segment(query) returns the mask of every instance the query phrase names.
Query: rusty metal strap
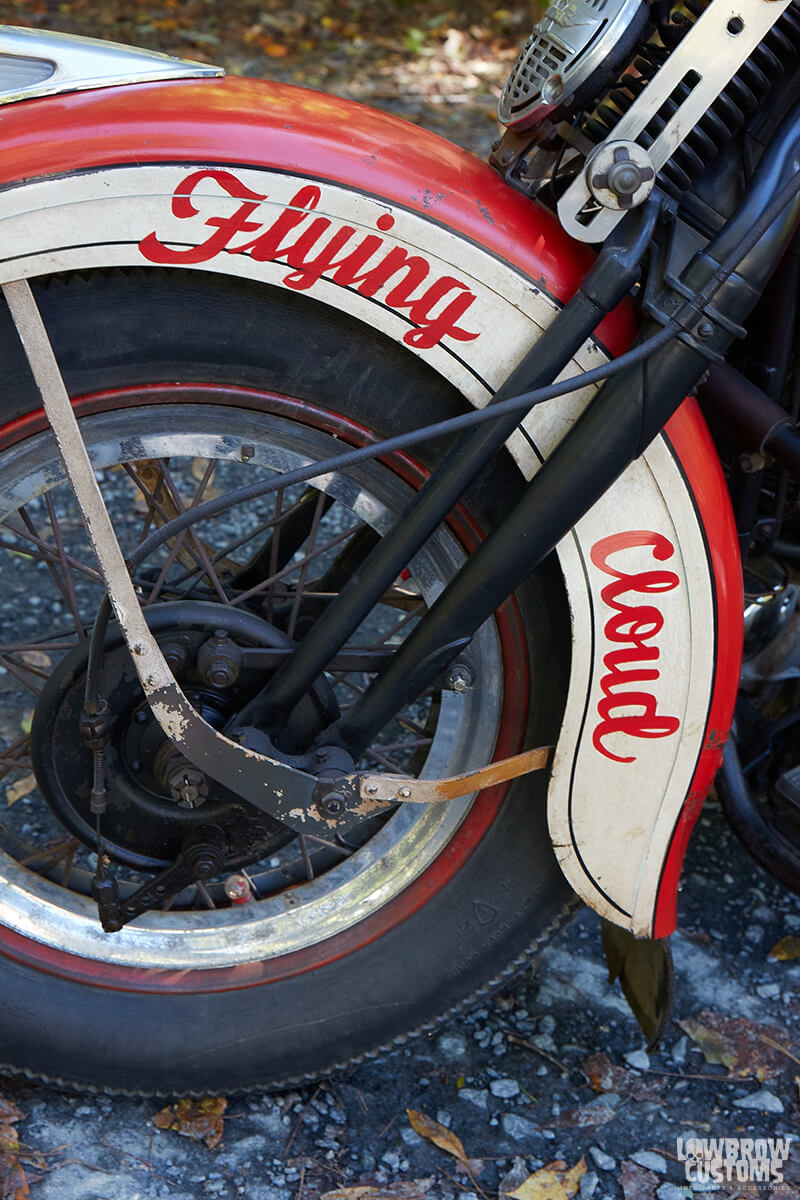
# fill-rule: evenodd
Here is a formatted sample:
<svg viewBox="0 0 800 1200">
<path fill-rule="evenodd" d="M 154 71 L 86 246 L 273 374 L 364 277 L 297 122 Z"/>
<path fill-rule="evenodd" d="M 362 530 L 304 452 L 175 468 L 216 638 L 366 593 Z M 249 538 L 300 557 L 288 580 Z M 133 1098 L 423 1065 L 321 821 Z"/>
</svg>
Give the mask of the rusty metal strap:
<svg viewBox="0 0 800 1200">
<path fill-rule="evenodd" d="M 347 782 L 357 784 L 361 798 L 368 803 L 380 802 L 381 808 L 385 801 L 428 804 L 445 801 L 482 790 L 544 768 L 548 765 L 553 747 L 544 747 L 526 751 L 519 754 L 490 764 L 478 770 L 442 779 L 414 779 L 385 775 L 351 776 Z"/>
</svg>

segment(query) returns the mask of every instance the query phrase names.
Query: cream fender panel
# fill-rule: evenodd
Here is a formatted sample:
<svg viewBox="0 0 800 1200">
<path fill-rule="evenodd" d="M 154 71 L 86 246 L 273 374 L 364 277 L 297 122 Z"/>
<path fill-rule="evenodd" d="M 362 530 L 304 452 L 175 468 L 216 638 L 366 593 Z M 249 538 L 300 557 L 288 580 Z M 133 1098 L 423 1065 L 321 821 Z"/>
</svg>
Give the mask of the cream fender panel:
<svg viewBox="0 0 800 1200">
<path fill-rule="evenodd" d="M 12 187 L 0 193 L 0 277 L 3 281 L 77 268 L 162 264 L 216 271 L 291 289 L 349 313 L 405 345 L 456 385 L 473 405 L 481 407 L 555 315 L 558 305 L 533 283 L 477 245 L 418 215 L 341 187 L 269 171 L 183 165 L 112 168 Z M 663 863 L 702 748 L 714 674 L 714 597 L 702 529 L 679 465 L 664 437 L 660 437 L 558 547 L 573 619 L 572 671 L 565 715 L 555 757 L 548 800 L 551 835 L 566 877 L 586 902 L 609 919 L 640 934 L 650 933 Z M 531 477 L 589 400 L 590 388 L 532 411 L 508 444 L 525 477 Z M 575 375 L 605 361 L 603 348 L 587 342 L 565 374 Z"/>
</svg>

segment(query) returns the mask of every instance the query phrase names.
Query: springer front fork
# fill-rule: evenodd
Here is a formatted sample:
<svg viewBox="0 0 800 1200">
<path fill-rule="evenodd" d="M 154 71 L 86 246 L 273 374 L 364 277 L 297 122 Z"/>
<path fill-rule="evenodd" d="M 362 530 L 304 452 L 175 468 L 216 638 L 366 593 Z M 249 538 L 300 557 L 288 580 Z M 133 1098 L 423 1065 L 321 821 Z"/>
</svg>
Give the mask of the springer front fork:
<svg viewBox="0 0 800 1200">
<path fill-rule="evenodd" d="M 191 762 L 257 807 L 300 832 L 331 831 L 397 802 L 431 802 L 465 794 L 544 765 L 546 752 L 529 752 L 454 780 L 422 781 L 358 774 L 351 767 L 362 750 L 403 705 L 433 684 L 483 624 L 649 444 L 705 373 L 710 358 L 721 358 L 754 305 L 795 228 L 800 206 L 796 191 L 773 216 L 775 192 L 798 174 L 800 109 L 785 122 L 762 159 L 744 203 L 706 249 L 696 254 L 677 280 L 668 278 L 651 310 L 657 316 L 643 330 L 643 355 L 604 384 L 498 528 L 483 542 L 352 709 L 332 727 L 302 731 L 320 749 L 336 750 L 338 766 L 326 779 L 310 775 L 271 755 L 247 749 L 210 727 L 185 698 L 148 627 L 95 478 L 49 339 L 27 282 L 4 284 L 3 289 L 99 562 L 110 600 L 153 715 L 169 738 Z M 361 621 L 516 427 L 520 413 L 505 413 L 471 431 L 455 444 L 394 527 L 374 548 L 297 648 L 240 715 L 240 723 L 263 728 L 278 719 L 285 720 Z M 659 217 L 658 199 L 628 216 L 614 240 L 609 239 L 579 289 L 492 400 L 492 404 L 547 386 L 634 283 Z M 107 608 L 95 631 L 95 650 L 102 653 Z M 648 338 L 657 330 L 652 354 L 647 353 Z M 665 340 L 661 325 L 675 333 Z M 89 715 L 95 699 L 87 692 Z"/>
</svg>

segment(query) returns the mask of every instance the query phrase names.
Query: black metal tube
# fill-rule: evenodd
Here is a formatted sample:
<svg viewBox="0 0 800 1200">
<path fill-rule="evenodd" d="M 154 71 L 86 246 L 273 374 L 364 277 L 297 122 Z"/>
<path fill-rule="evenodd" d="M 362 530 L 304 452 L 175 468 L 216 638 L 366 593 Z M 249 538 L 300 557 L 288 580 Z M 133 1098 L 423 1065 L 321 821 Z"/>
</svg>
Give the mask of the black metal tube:
<svg viewBox="0 0 800 1200">
<path fill-rule="evenodd" d="M 642 364 L 608 381 L 528 486 L 515 508 L 466 564 L 407 639 L 385 672 L 369 686 L 338 727 L 339 737 L 356 756 L 403 704 L 429 686 L 448 662 L 443 647 L 472 635 L 656 436 L 689 392 L 693 391 L 708 365 L 704 354 L 687 341 L 671 341 Z M 737 250 L 759 227 L 779 185 L 797 173 L 800 142 L 799 105 L 790 120 L 784 122 L 763 157 L 744 202 L 704 252 L 697 254 L 682 273 L 681 282 L 701 299 L 701 309 L 713 294 L 715 310 L 730 321 L 741 322 L 751 311 L 795 228 L 798 198 L 767 224 L 761 237 L 743 256 L 733 277 L 725 278 L 730 265 L 735 266 Z"/>
<path fill-rule="evenodd" d="M 744 449 L 771 455 L 796 477 L 800 479 L 800 434 L 792 425 L 790 417 L 784 408 L 771 399 L 753 383 L 727 363 L 714 363 L 709 370 L 707 378 L 697 392 L 704 406 L 710 408 Z"/>
<path fill-rule="evenodd" d="M 763 868 L 795 892 L 800 890 L 800 851 L 795 843 L 766 821 L 757 802 L 753 797 L 741 767 L 734 737 L 730 737 L 725 747 L 722 766 L 717 776 L 717 788 L 721 805 L 726 817 L 739 840 Z"/>
<path fill-rule="evenodd" d="M 237 723 L 267 725 L 286 718 L 327 665 L 466 490 L 520 422 L 518 411 L 476 429 L 457 442 L 393 527 L 357 569 L 337 597 L 322 614 L 296 652 L 237 717 Z M 588 273 L 581 286 L 494 396 L 492 404 L 538 387 L 555 379 L 605 316 L 622 300 L 638 277 L 639 264 L 652 238 L 659 209 L 655 204 L 642 211 L 628 227 L 622 245 L 609 244 Z"/>
</svg>

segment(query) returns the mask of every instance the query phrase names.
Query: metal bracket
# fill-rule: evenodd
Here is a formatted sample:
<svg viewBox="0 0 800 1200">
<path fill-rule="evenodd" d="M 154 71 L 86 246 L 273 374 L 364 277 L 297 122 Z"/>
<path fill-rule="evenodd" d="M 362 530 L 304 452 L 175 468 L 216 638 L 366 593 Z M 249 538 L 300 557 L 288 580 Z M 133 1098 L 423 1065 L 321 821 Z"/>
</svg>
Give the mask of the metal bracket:
<svg viewBox="0 0 800 1200">
<path fill-rule="evenodd" d="M 227 738 L 211 726 L 190 704 L 171 671 L 146 620 L 119 545 L 46 330 L 27 280 L 2 284 L 2 290 L 16 326 L 97 559 L 113 609 L 153 716 L 167 737 L 197 767 L 247 801 L 298 832 L 330 835 L 331 831 L 402 802 L 438 803 L 474 792 L 546 766 L 551 748 L 531 750 L 463 775 L 437 780 L 338 772 L 334 783 Z M 319 801 L 334 792 L 343 799 L 341 811 Z"/>
<path fill-rule="evenodd" d="M 792 0 L 739 0 L 735 8 L 723 0 L 713 0 L 614 128 L 607 141 L 637 142 L 652 119 L 682 83 L 690 82 L 690 90 L 658 135 L 646 149 L 657 174 L 789 5 Z M 585 242 L 603 242 L 620 220 L 624 212 L 597 207 L 584 169 L 558 201 L 558 215 L 564 229 L 570 236 Z"/>
<path fill-rule="evenodd" d="M 731 339 L 746 337 L 746 330 L 722 313 L 710 302 L 698 303 L 698 292 L 681 281 L 674 267 L 677 231 L 677 223 L 672 226 L 668 244 L 657 242 L 653 250 L 653 265 L 647 276 L 642 303 L 643 309 L 663 326 L 677 326 L 680 331 L 676 336 L 682 342 L 711 361 L 723 360 L 730 347 Z"/>
</svg>

